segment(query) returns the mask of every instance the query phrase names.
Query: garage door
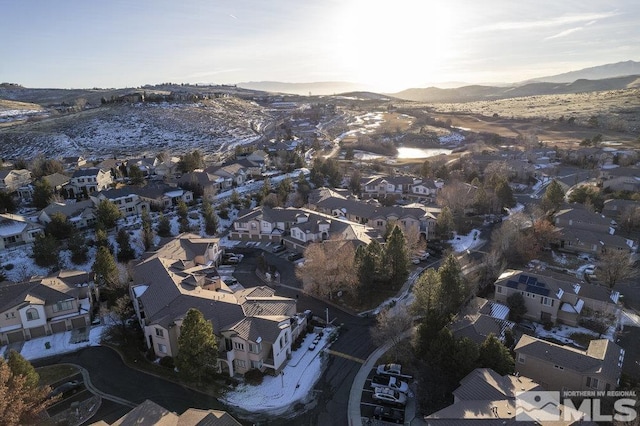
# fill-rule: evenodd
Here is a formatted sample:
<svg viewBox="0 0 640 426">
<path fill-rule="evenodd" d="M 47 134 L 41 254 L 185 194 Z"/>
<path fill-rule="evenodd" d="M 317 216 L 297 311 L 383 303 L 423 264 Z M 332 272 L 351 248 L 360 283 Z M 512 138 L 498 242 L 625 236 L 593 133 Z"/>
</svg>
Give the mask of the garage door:
<svg viewBox="0 0 640 426">
<path fill-rule="evenodd" d="M 51 324 L 51 329 L 53 333 L 58 333 L 65 332 L 66 330 L 66 325 L 64 321 L 60 322 Z"/>
<path fill-rule="evenodd" d="M 29 329 L 31 337 L 32 338 L 34 338 L 46 336 L 46 333 L 45 326 L 41 326 L 39 327 L 31 328 Z"/>
<path fill-rule="evenodd" d="M 7 338 L 9 343 L 14 343 L 24 341 L 24 336 L 22 331 L 17 331 L 15 332 L 7 333 Z"/>
<path fill-rule="evenodd" d="M 72 327 L 75 329 L 79 328 L 84 327 L 86 326 L 86 322 L 85 317 L 79 317 L 81 318 L 76 318 L 72 319 Z"/>
</svg>

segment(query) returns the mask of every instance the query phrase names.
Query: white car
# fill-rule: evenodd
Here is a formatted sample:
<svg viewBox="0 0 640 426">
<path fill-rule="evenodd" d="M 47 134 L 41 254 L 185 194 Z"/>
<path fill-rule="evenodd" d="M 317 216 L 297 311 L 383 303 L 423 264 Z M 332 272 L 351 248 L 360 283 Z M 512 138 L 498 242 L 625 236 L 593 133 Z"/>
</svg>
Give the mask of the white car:
<svg viewBox="0 0 640 426">
<path fill-rule="evenodd" d="M 374 389 L 373 398 L 375 400 L 392 405 L 399 406 L 405 406 L 407 401 L 407 397 L 404 393 L 388 388 L 383 387 L 379 387 Z"/>
<path fill-rule="evenodd" d="M 386 364 L 378 365 L 376 372 L 377 374 L 394 375 L 401 375 L 401 364 L 390 363 Z"/>
</svg>

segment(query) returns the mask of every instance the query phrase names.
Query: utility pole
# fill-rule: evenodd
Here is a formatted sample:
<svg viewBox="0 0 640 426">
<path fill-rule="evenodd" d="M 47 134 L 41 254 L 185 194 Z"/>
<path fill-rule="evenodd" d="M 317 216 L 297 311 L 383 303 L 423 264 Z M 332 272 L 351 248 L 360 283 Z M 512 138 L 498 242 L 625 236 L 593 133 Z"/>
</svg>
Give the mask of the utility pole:
<svg viewBox="0 0 640 426">
<path fill-rule="evenodd" d="M 326 313 L 326 324 L 329 325 L 329 311 L 328 306 L 325 311 Z"/>
</svg>

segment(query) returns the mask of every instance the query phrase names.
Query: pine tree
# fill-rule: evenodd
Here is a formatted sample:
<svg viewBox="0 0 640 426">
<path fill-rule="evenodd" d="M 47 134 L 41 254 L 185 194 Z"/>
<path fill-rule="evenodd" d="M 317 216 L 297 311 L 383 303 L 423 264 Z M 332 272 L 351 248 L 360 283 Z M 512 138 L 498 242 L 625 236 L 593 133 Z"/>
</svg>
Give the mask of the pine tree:
<svg viewBox="0 0 640 426">
<path fill-rule="evenodd" d="M 122 214 L 115 204 L 110 201 L 105 199 L 105 200 L 100 201 L 96 209 L 96 217 L 98 222 L 106 229 L 110 229 L 116 226 L 117 220 L 121 218 Z"/>
<path fill-rule="evenodd" d="M 18 352 L 14 350 L 10 350 L 7 362 L 14 376 L 21 375 L 25 377 L 25 385 L 32 389 L 38 387 L 39 383 L 39 376 L 32 364 L 27 360 Z"/>
<path fill-rule="evenodd" d="M 182 323 L 178 340 L 178 353 L 175 359 L 175 363 L 181 374 L 184 374 L 188 379 L 193 380 L 199 383 L 216 367 L 217 359 L 217 344 L 213 329 L 211 322 L 207 321 L 199 310 L 191 308 L 187 313 Z"/>
<path fill-rule="evenodd" d="M 190 232 L 190 228 L 188 216 L 188 208 L 185 202 L 181 200 L 178 204 L 178 210 L 177 212 L 179 224 L 179 232 L 181 233 Z"/>
<path fill-rule="evenodd" d="M 514 360 L 506 346 L 501 343 L 495 335 L 492 332 L 485 340 L 480 347 L 479 352 L 479 365 L 483 368 L 490 368 L 497 372 L 500 375 L 512 374 L 514 370 Z"/>
<path fill-rule="evenodd" d="M 40 180 L 34 183 L 34 189 L 32 197 L 32 202 L 34 207 L 38 209 L 43 209 L 48 206 L 53 198 L 53 191 L 49 183 L 45 180 Z"/>
<path fill-rule="evenodd" d="M 172 236 L 170 220 L 165 216 L 161 214 L 158 222 L 157 229 L 157 235 L 163 238 L 170 237 Z"/>
<path fill-rule="evenodd" d="M 56 240 L 60 241 L 69 238 L 72 234 L 74 230 L 73 225 L 66 220 L 66 216 L 59 212 L 52 214 L 51 221 L 47 224 L 45 228 L 45 232 L 49 235 L 53 236 Z"/>
<path fill-rule="evenodd" d="M 59 261 L 59 243 L 53 236 L 40 234 L 36 236 L 33 245 L 33 256 L 36 264 L 43 267 L 49 267 L 58 265 Z"/>
<path fill-rule="evenodd" d="M 88 256 L 88 247 L 86 243 L 86 240 L 82 234 L 76 231 L 72 235 L 67 242 L 67 247 L 71 252 L 71 260 L 74 264 L 78 265 L 87 262 Z"/>
<path fill-rule="evenodd" d="M 141 236 L 145 251 L 149 250 L 153 244 L 154 237 L 154 233 L 152 228 L 152 224 L 150 215 L 148 211 L 144 210 L 141 215 L 142 227 L 142 232 Z"/>
<path fill-rule="evenodd" d="M 556 180 L 553 180 L 548 186 L 546 190 L 542 199 L 542 204 L 545 209 L 552 210 L 556 210 L 564 200 L 564 192 L 561 186 L 557 182 Z"/>
<path fill-rule="evenodd" d="M 503 179 L 499 181 L 496 187 L 495 192 L 496 190 L 496 195 L 500 203 L 501 207 L 506 207 L 511 208 L 516 205 L 516 201 L 512 190 L 507 181 Z"/>
<path fill-rule="evenodd" d="M 118 249 L 117 256 L 119 262 L 127 262 L 135 258 L 135 252 L 131 246 L 130 237 L 128 231 L 123 228 L 118 231 L 116 238 L 116 241 L 118 245 Z"/>
<path fill-rule="evenodd" d="M 449 254 L 445 259 L 438 270 L 441 283 L 441 296 L 440 300 L 444 309 L 447 314 L 452 315 L 457 312 L 467 296 L 466 291 L 466 283 L 460 266 L 457 260 L 453 254 Z"/>
<path fill-rule="evenodd" d="M 448 206 L 444 206 L 441 211 L 436 220 L 436 234 L 444 239 L 449 239 L 455 227 L 453 215 Z"/>
<path fill-rule="evenodd" d="M 391 288 L 398 289 L 403 285 L 409 274 L 409 257 L 405 237 L 400 229 L 397 225 L 393 230 L 385 246 L 382 263 L 384 268 L 387 270 Z"/>
<path fill-rule="evenodd" d="M 140 168 L 135 164 L 134 164 L 129 167 L 129 170 L 128 175 L 131 180 L 131 184 L 133 185 L 140 186 L 144 184 L 145 182 L 144 175 Z"/>
<path fill-rule="evenodd" d="M 98 248 L 95 261 L 93 265 L 92 270 L 95 275 L 95 281 L 99 286 L 113 288 L 118 287 L 119 281 L 119 275 L 115 259 L 107 247 L 102 246 Z"/>
<path fill-rule="evenodd" d="M 202 204 L 201 212 L 205 225 L 205 233 L 209 235 L 215 236 L 217 234 L 218 222 L 217 216 L 210 202 L 204 200 Z"/>
</svg>

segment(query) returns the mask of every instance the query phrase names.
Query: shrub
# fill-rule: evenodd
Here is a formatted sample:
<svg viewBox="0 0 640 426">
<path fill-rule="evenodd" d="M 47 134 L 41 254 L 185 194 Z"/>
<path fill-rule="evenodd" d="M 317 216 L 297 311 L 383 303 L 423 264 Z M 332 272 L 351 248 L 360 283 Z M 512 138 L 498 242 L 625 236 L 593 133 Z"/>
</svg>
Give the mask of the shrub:
<svg viewBox="0 0 640 426">
<path fill-rule="evenodd" d="M 246 383 L 252 385 L 259 385 L 262 383 L 264 374 L 259 370 L 257 369 L 252 369 L 248 371 L 247 371 L 244 376 L 245 380 Z"/>
<path fill-rule="evenodd" d="M 160 359 L 159 364 L 162 366 L 173 370 L 175 366 L 174 359 L 170 356 L 165 356 Z"/>
<path fill-rule="evenodd" d="M 550 331 L 552 329 L 553 325 L 554 324 L 550 321 L 546 321 L 543 325 L 543 327 L 546 331 Z"/>
<path fill-rule="evenodd" d="M 9 271 L 13 269 L 14 267 L 14 265 L 10 263 L 7 264 L 3 266 L 5 270 Z"/>
</svg>

